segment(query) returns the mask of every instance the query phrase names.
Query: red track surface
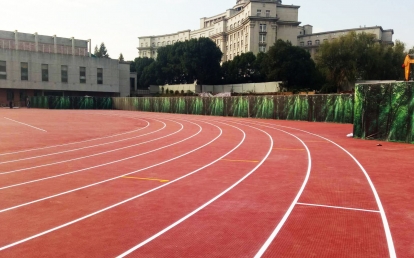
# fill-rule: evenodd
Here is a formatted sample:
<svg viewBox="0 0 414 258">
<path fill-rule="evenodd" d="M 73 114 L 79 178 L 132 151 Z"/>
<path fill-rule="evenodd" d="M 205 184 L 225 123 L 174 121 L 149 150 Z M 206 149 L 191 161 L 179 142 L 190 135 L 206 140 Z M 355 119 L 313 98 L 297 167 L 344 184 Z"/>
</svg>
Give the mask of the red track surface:
<svg viewBox="0 0 414 258">
<path fill-rule="evenodd" d="M 15 110 L 1 109 L 0 116 L 0 257 L 109 257 L 128 255 L 132 257 L 388 257 L 414 257 L 413 231 L 414 225 L 414 205 L 410 198 L 413 194 L 414 146 L 395 143 L 382 143 L 382 147 L 376 147 L 378 142 L 349 139 L 344 136 L 353 130 L 350 125 L 178 115 L 119 111 L 91 111 Z"/>
</svg>

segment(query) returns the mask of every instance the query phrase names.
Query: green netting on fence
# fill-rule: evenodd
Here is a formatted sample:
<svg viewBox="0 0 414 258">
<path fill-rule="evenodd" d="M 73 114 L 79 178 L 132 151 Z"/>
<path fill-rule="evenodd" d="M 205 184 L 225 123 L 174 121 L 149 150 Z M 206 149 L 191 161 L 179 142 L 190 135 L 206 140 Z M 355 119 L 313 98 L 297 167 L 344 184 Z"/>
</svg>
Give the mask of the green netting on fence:
<svg viewBox="0 0 414 258">
<path fill-rule="evenodd" d="M 381 140 L 414 143 L 414 82 L 396 82 L 394 83 L 370 84 L 361 84 L 356 86 L 355 101 L 354 136 L 363 139 L 377 139 Z"/>
<path fill-rule="evenodd" d="M 58 96 L 39 96 L 35 97 L 31 97 L 31 106 L 34 108 L 62 109 L 112 109 L 112 98 L 108 97 L 76 97 L 64 96 L 66 97 Z"/>
<path fill-rule="evenodd" d="M 149 97 L 139 98 L 133 98 L 125 97 L 113 98 L 113 108 L 121 110 L 131 110 L 183 114 L 190 114 L 220 116 L 249 117 L 268 119 L 295 120 L 346 123 L 353 123 L 353 95 L 347 94 L 340 95 L 335 94 L 333 95 L 304 95 L 282 96 L 250 96 L 202 98 L 198 97 L 179 97 L 153 98 Z"/>
</svg>

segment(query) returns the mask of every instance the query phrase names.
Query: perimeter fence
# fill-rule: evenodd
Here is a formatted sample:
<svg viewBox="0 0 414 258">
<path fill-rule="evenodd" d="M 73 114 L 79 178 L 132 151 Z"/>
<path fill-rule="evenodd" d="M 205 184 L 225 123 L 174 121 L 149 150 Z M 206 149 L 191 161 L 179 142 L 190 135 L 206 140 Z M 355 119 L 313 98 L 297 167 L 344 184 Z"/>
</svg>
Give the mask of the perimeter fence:
<svg viewBox="0 0 414 258">
<path fill-rule="evenodd" d="M 303 95 L 281 96 L 251 96 L 229 97 L 211 97 L 207 98 L 195 97 L 159 97 L 155 98 L 149 97 L 138 98 L 122 97 L 113 98 L 113 108 L 120 110 L 128 110 L 182 114 L 188 114 L 218 116 L 243 117 L 270 119 L 311 121 L 325 122 L 353 123 L 353 95 L 349 94 L 334 94 L 332 95 Z"/>
</svg>

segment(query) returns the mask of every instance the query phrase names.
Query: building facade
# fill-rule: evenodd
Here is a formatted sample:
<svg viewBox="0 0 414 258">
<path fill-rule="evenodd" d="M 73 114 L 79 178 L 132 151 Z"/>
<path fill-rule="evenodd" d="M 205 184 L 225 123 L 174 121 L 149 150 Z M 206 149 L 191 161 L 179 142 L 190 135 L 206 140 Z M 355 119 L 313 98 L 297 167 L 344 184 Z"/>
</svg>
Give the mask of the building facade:
<svg viewBox="0 0 414 258">
<path fill-rule="evenodd" d="M 298 26 L 302 23 L 298 21 L 298 13 L 300 6 L 290 5 L 283 5 L 281 0 L 237 0 L 234 7 L 214 16 L 200 19 L 200 29 L 192 31 L 187 30 L 165 35 L 139 37 L 138 57 L 147 57 L 156 59 L 157 55 L 157 48 L 173 44 L 178 41 L 183 41 L 195 38 L 208 37 L 214 41 L 223 53 L 222 62 L 230 60 L 241 53 L 252 52 L 256 54 L 260 52 L 266 52 L 279 38 L 285 41 L 289 41 L 295 46 L 300 46 L 306 49 L 311 55 L 314 58 L 322 42 L 333 39 L 352 31 L 370 33 L 374 34 L 378 41 L 388 44 L 392 44 L 392 40 L 393 30 L 384 30 L 379 26 L 317 33 L 313 33 L 313 27 L 310 25 Z"/>
<path fill-rule="evenodd" d="M 391 29 L 385 30 L 380 26 L 368 27 L 364 27 L 351 29 L 332 31 L 317 33 L 312 33 L 312 25 L 306 25 L 299 28 L 299 35 L 297 38 L 297 45 L 305 48 L 311 55 L 313 59 L 318 52 L 320 45 L 324 42 L 333 40 L 350 32 L 373 34 L 378 42 L 380 42 L 383 44 L 388 44 L 393 45 L 393 37 L 394 31 Z"/>
<path fill-rule="evenodd" d="M 157 58 L 157 48 L 164 46 L 173 44 L 178 41 L 183 41 L 195 38 L 208 37 L 214 41 L 223 53 L 223 57 L 222 61 L 232 60 L 235 56 L 248 52 L 252 52 L 256 54 L 260 52 L 265 52 L 279 39 L 288 40 L 295 45 L 297 44 L 298 27 L 300 23 L 298 20 L 298 14 L 299 6 L 289 5 L 283 5 L 281 0 L 238 0 L 233 8 L 229 9 L 222 13 L 208 18 L 205 17 L 200 19 L 200 29 L 192 31 L 187 30 L 165 35 L 139 37 L 139 44 L 138 48 L 140 57 L 144 57 Z"/>
<path fill-rule="evenodd" d="M 107 58 L 101 58 L 91 57 L 91 40 L 79 40 L 72 38 L 62 38 L 54 36 L 43 36 L 36 33 L 32 34 L 4 31 L 0 31 L 0 104 L 4 105 L 11 101 L 16 105 L 23 105 L 27 96 L 44 95 L 69 96 L 125 96 L 129 95 L 130 87 L 129 63 Z"/>
</svg>

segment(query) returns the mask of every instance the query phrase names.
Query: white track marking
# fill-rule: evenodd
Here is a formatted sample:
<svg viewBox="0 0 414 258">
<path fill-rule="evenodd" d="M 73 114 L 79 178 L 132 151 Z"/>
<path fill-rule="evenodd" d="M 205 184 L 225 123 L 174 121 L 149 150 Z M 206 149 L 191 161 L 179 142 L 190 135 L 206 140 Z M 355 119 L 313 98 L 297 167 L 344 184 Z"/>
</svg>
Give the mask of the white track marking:
<svg viewBox="0 0 414 258">
<path fill-rule="evenodd" d="M 100 210 L 77 219 L 61 225 L 40 233 L 5 246 L 0 247 L 0 251 L 7 249 L 20 244 L 39 237 L 60 229 L 68 226 L 96 215 L 113 208 L 138 198 L 165 187 L 200 171 L 203 169 L 212 165 L 231 153 L 235 150 L 244 142 L 245 138 L 245 132 L 235 126 L 239 130 L 243 133 L 243 137 L 239 144 L 231 150 L 224 155 L 210 163 L 196 170 L 169 182 L 140 194 L 123 201 L 110 206 Z M 206 144 L 191 151 L 185 154 L 183 154 L 167 161 L 158 164 L 163 164 L 193 152 L 206 146 L 212 143 L 222 135 L 222 130 L 216 126 L 216 127 L 220 129 L 220 134 L 214 139 Z M 154 167 L 158 165 L 154 165 L 150 167 Z M 136 171 L 132 173 L 139 172 Z M 123 177 L 121 176 L 116 178 Z M 230 125 L 228 126 L 234 127 Z"/>
<path fill-rule="evenodd" d="M 141 247 L 152 241 L 183 222 L 197 213 L 227 193 L 238 185 L 252 174 L 263 164 L 270 154 L 272 150 L 273 146 L 273 140 L 271 136 L 266 132 L 257 128 L 247 125 L 243 125 L 245 126 L 253 128 L 258 130 L 262 132 L 268 136 L 270 140 L 270 147 L 268 151 L 264 157 L 259 164 L 258 164 L 249 172 L 235 183 L 225 190 L 210 200 L 193 211 L 172 224 L 145 240 L 123 253 L 116 257 L 121 258 L 126 256 L 130 254 Z M 223 156 L 221 159 L 225 157 Z"/>
<path fill-rule="evenodd" d="M 90 170 L 96 168 L 105 166 L 113 164 L 127 160 L 141 156 L 157 151 L 161 149 L 165 148 L 165 146 L 163 147 L 146 152 L 121 159 L 101 164 L 77 170 L 56 175 L 38 179 L 20 183 L 12 185 L 0 187 L 0 191 L 1 190 L 7 189 L 23 185 L 25 185 L 46 180 L 64 176 L 67 175 L 78 173 L 84 171 Z M 168 137 L 177 133 L 183 130 L 183 126 L 181 123 L 177 123 L 181 125 L 181 129 L 175 132 L 168 135 L 145 142 L 138 144 L 139 145 L 143 144 L 157 140 Z M 198 133 L 194 134 L 197 135 Z M 94 154 L 97 155 L 99 154 Z M 95 155 L 90 155 L 93 156 Z M 88 157 L 90 156 L 85 156 Z"/>
<path fill-rule="evenodd" d="M 380 211 L 375 210 L 361 209 L 357 208 L 353 208 L 337 206 L 324 205 L 316 204 L 302 203 L 298 202 L 297 205 L 309 206 L 320 207 L 328 208 L 341 209 L 346 210 L 361 211 L 365 212 L 380 213 Z"/>
<path fill-rule="evenodd" d="M 147 121 L 143 120 L 144 121 L 148 124 L 145 127 L 135 130 L 117 134 L 112 135 L 103 137 L 97 138 L 81 141 L 64 144 L 50 146 L 38 148 L 31 149 L 18 151 L 14 152 L 4 153 L 0 154 L 0 156 L 10 155 L 15 154 L 33 151 L 47 149 L 52 148 L 65 146 L 82 143 L 98 140 L 110 138 L 118 136 L 136 132 L 144 129 L 148 127 L 151 124 Z M 141 120 L 143 119 L 138 119 Z"/>
<path fill-rule="evenodd" d="M 45 132 L 48 132 L 45 130 L 40 128 L 24 123 L 18 121 L 5 117 L 4 118 L 6 119 L 20 124 L 25 125 L 32 128 Z"/>
<path fill-rule="evenodd" d="M 259 124 L 263 124 L 281 127 L 295 130 L 303 132 L 308 134 L 313 135 L 330 142 L 342 150 L 352 158 L 357 165 L 358 165 L 365 176 L 370 186 L 373 193 L 379 209 L 381 216 L 382 220 L 387 241 L 390 258 L 395 258 L 397 257 L 391 233 L 386 215 L 380 199 L 375 187 L 368 174 L 364 168 L 356 158 L 349 152 L 344 148 L 338 144 L 322 136 L 303 130 L 291 127 L 266 123 L 258 122 Z M 275 129 L 277 128 L 271 127 Z"/>
<path fill-rule="evenodd" d="M 155 167 L 159 166 L 187 155 L 192 153 L 210 144 L 219 138 L 222 134 L 222 130 L 218 127 L 214 125 L 212 125 L 219 129 L 220 132 L 219 135 L 209 142 L 193 150 L 165 161 L 137 170 L 118 176 L 108 179 L 91 184 L 81 187 L 67 191 L 61 193 L 46 197 L 32 201 L 15 206 L 0 210 L 0 213 L 15 209 L 39 202 L 50 199 L 70 193 L 77 191 L 97 185 L 107 182 L 133 174 Z M 199 125 L 200 131 L 194 135 L 173 144 L 168 145 L 161 148 L 159 149 L 162 149 L 183 142 L 192 138 L 199 134 L 202 130 L 202 129 Z M 153 150 L 153 152 L 155 151 L 157 150 Z M 69 173 L 73 173 L 75 172 L 71 172 Z"/>
<path fill-rule="evenodd" d="M 41 165 L 36 166 L 32 167 L 14 170 L 13 171 L 1 172 L 0 175 L 2 175 L 14 173 L 43 167 L 70 162 L 83 159 L 101 155 L 121 150 L 137 146 L 162 139 L 178 133 L 183 130 L 183 125 L 179 123 L 177 123 L 181 125 L 181 129 L 173 133 L 157 138 L 151 140 L 136 144 L 127 146 L 124 147 L 111 150 L 90 155 L 72 159 Z M 106 164 L 112 164 L 117 162 L 126 160 L 140 155 L 136 155 L 127 158 L 108 163 Z M 152 132 L 147 134 L 155 133 L 156 131 Z M 162 130 L 161 128 L 157 131 Z"/>
<path fill-rule="evenodd" d="M 155 133 L 160 131 L 166 128 L 166 124 L 163 122 L 153 119 L 163 124 L 163 127 L 157 130 L 144 134 L 136 136 L 118 140 L 110 142 L 101 143 L 101 144 L 92 145 L 75 149 L 68 150 L 57 152 L 42 155 L 19 159 L 6 161 L 0 163 L 1 164 L 13 163 L 21 161 L 35 159 L 50 156 L 77 151 L 96 147 L 101 146 L 108 145 L 114 143 L 121 142 L 129 140 L 138 138 Z"/>
</svg>

